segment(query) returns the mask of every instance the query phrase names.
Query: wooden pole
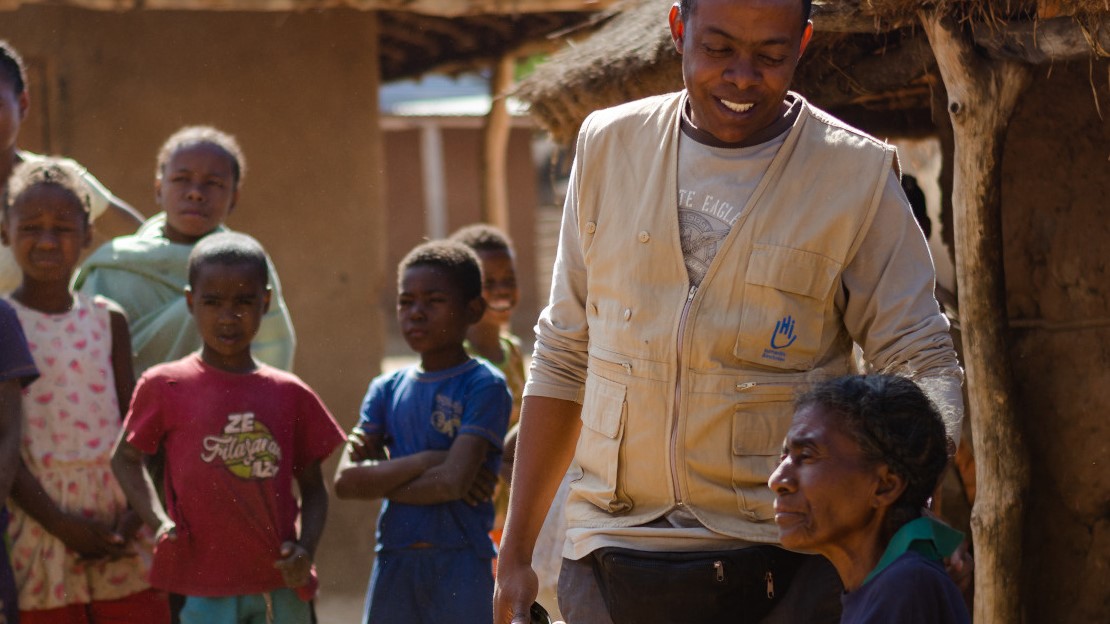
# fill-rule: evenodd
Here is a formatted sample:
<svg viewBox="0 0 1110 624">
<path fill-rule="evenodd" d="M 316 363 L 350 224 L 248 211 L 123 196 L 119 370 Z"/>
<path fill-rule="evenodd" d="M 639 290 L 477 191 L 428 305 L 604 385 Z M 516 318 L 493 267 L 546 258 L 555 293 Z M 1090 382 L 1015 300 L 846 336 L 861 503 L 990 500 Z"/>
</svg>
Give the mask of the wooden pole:
<svg viewBox="0 0 1110 624">
<path fill-rule="evenodd" d="M 511 117 L 507 105 L 507 93 L 513 82 L 514 59 L 510 56 L 505 56 L 496 64 L 490 86 L 491 104 L 484 128 L 482 160 L 482 200 L 483 220 L 507 232 L 509 227 L 508 192 L 506 167 L 507 153 L 511 128 Z"/>
<path fill-rule="evenodd" d="M 953 206 L 955 222 L 956 268 L 973 440 L 976 452 L 978 491 L 971 518 L 976 564 L 974 621 L 982 623 L 1019 623 L 1023 621 L 1020 597 L 1023 526 L 1023 499 L 1029 488 L 1028 455 L 1013 404 L 1013 377 L 1009 360 L 1001 219 L 1001 164 L 1005 131 L 1018 97 L 1030 80 L 1028 67 L 1011 61 L 993 60 L 978 56 L 970 38 L 951 18 L 923 10 L 919 15 L 934 52 L 948 95 L 948 109 L 954 132 Z"/>
</svg>

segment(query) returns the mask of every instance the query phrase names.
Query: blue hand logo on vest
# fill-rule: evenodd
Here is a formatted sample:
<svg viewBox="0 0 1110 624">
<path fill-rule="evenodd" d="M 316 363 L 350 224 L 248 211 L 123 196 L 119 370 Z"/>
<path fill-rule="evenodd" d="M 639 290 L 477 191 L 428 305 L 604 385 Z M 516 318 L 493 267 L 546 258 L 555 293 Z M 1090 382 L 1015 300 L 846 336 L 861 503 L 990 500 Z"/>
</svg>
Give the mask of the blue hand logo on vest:
<svg viewBox="0 0 1110 624">
<path fill-rule="evenodd" d="M 789 347 L 796 341 L 797 337 L 794 332 L 795 322 L 792 316 L 788 315 L 777 322 L 769 342 L 769 348 L 765 349 L 762 355 L 763 359 L 769 359 L 780 362 L 785 361 L 786 357 L 785 349 Z"/>
</svg>

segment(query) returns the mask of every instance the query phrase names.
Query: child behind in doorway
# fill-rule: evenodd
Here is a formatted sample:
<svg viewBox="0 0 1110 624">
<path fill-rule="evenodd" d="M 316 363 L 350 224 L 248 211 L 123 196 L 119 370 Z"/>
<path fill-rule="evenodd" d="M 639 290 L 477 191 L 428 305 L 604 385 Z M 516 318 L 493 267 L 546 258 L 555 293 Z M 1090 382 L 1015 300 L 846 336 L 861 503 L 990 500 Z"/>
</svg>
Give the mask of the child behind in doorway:
<svg viewBox="0 0 1110 624">
<path fill-rule="evenodd" d="M 180 359 L 202 347 L 202 342 L 182 293 L 187 285 L 187 260 L 196 242 L 213 233 L 228 230 L 223 224 L 238 202 L 246 167 L 242 150 L 234 137 L 210 126 L 191 126 L 182 128 L 169 137 L 158 152 L 154 185 L 156 201 L 163 211 L 147 220 L 136 234 L 113 239 L 90 256 L 78 272 L 74 284 L 84 293 L 103 295 L 120 304 L 129 319 L 137 375 L 156 364 Z M 253 353 L 261 362 L 286 370 L 291 370 L 295 344 L 293 329 L 274 267 L 267 257 L 272 301 L 253 343 Z"/>
<path fill-rule="evenodd" d="M 46 157 L 18 148 L 16 144 L 20 128 L 30 109 L 30 101 L 26 68 L 21 56 L 7 41 L 0 40 L 0 189 L 4 186 L 15 166 L 22 162 L 39 161 Z M 98 230 L 110 236 L 134 231 L 143 221 L 142 215 L 124 201 L 115 196 L 85 169 L 72 160 L 67 160 L 68 164 L 77 169 L 88 189 L 90 202 L 90 220 L 97 221 Z M 7 248 L 0 247 L 0 294 L 9 293 L 20 284 L 21 271 Z"/>
<path fill-rule="evenodd" d="M 474 251 L 480 260 L 483 278 L 482 295 L 486 302 L 486 310 L 481 319 L 468 329 L 465 345 L 469 354 L 484 358 L 502 372 L 513 398 L 513 407 L 510 419 L 510 428 L 517 424 L 525 379 L 525 371 L 520 339 L 508 330 L 512 313 L 518 302 L 519 295 L 512 243 L 506 234 L 492 225 L 479 223 L 463 227 L 451 235 L 450 239 L 462 243 Z"/>
<path fill-rule="evenodd" d="M 312 560 L 325 523 L 328 497 L 319 464 L 344 441 L 342 432 L 318 396 L 296 376 L 256 362 L 250 347 L 271 302 L 266 254 L 255 240 L 243 234 L 220 233 L 198 241 L 189 258 L 186 300 L 204 344 L 200 352 L 149 369 L 138 382 L 124 430 L 114 452 L 113 467 L 133 507 L 158 534 L 150 582 L 156 586 L 187 597 L 180 615 L 182 624 L 232 624 L 242 622 L 308 623 L 315 576 Z M 144 455 L 150 455 L 165 449 L 164 507 L 159 501 L 144 465 Z M 294 479 L 302 496 L 297 536 L 298 504 L 292 488 Z"/>
<path fill-rule="evenodd" d="M 25 623 L 169 622 L 169 608 L 165 594 L 151 589 L 147 581 L 151 544 L 149 532 L 136 539 L 142 520 L 127 508 L 127 502 L 110 469 L 110 449 L 118 434 L 133 385 L 129 336 L 125 317 L 110 300 L 73 293 L 68 285 L 81 252 L 90 243 L 89 198 L 79 170 L 63 159 L 22 162 L 11 175 L 0 221 L 0 236 L 22 270 L 22 283 L 7 299 L 17 314 L 41 377 L 26 389 L 21 402 L 24 416 L 22 455 L 12 490 L 11 559 L 19 594 L 20 620 Z"/>
<path fill-rule="evenodd" d="M 488 535 L 495 515 L 490 498 L 512 403 L 503 376 L 485 361 L 469 357 L 463 345 L 468 328 L 481 319 L 485 306 L 479 260 L 471 250 L 458 242 L 434 241 L 414 248 L 399 264 L 398 320 L 407 344 L 420 355 L 420 364 L 377 377 L 371 383 L 362 406 L 361 416 L 336 474 L 336 493 L 340 498 L 387 499 L 379 516 L 376 553 L 363 624 L 406 622 L 487 623 L 491 621 L 493 584 L 491 562 L 495 549 Z"/>
</svg>

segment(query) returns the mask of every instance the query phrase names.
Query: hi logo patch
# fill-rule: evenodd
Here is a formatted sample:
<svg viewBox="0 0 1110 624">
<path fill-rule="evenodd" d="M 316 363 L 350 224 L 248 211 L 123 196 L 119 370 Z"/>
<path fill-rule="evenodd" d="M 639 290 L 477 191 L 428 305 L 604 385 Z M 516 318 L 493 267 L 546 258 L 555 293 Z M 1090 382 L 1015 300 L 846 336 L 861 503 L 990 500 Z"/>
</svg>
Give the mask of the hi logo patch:
<svg viewBox="0 0 1110 624">
<path fill-rule="evenodd" d="M 228 414 L 226 425 L 221 434 L 205 437 L 203 441 L 204 450 L 201 459 L 207 463 L 221 462 L 234 475 L 242 479 L 260 479 L 273 478 L 277 474 L 282 454 L 280 447 L 269 430 L 263 423 L 256 421 L 253 413 Z"/>
<path fill-rule="evenodd" d="M 786 354 L 785 350 L 791 346 L 796 340 L 797 336 L 794 331 L 795 325 L 795 321 L 789 314 L 777 322 L 773 331 L 771 334 L 768 347 L 764 349 L 762 356 L 764 359 L 768 359 L 779 362 L 783 362 L 786 358 Z"/>
</svg>

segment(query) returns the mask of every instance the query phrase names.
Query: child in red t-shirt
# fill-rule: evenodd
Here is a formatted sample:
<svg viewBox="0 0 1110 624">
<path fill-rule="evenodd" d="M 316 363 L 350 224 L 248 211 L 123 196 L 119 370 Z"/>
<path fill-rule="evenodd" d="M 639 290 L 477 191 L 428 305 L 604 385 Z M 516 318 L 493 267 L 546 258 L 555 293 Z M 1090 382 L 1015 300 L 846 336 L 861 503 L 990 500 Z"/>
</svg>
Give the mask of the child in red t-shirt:
<svg viewBox="0 0 1110 624">
<path fill-rule="evenodd" d="M 114 453 L 113 468 L 133 507 L 158 534 L 151 579 L 153 585 L 187 596 L 180 622 L 213 624 L 247 622 L 262 617 L 279 624 L 308 624 L 316 575 L 311 562 L 326 519 L 327 494 L 319 464 L 345 440 L 342 432 L 317 395 L 296 376 L 254 361 L 249 349 L 270 302 L 265 252 L 251 237 L 222 232 L 200 240 L 189 258 L 187 302 L 204 342 L 201 352 L 149 369 L 138 382 L 123 432 Z M 165 450 L 165 508 L 159 501 L 143 463 L 143 456 Z M 292 488 L 294 478 L 301 494 L 300 532 L 297 536 L 298 503 Z"/>
</svg>

